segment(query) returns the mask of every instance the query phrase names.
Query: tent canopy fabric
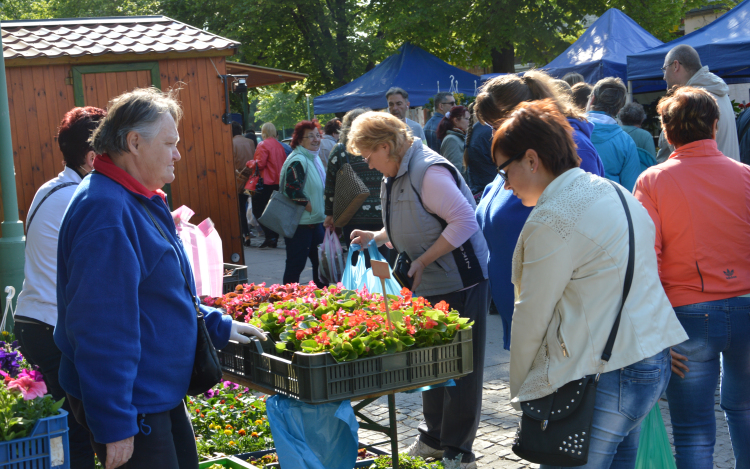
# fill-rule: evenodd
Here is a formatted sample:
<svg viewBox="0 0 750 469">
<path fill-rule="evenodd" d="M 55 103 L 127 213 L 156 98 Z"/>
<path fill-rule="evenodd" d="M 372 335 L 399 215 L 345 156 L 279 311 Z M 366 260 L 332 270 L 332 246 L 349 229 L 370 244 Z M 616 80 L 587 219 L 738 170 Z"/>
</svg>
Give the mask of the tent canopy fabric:
<svg viewBox="0 0 750 469">
<path fill-rule="evenodd" d="M 324 95 L 314 98 L 314 109 L 316 114 L 343 112 L 360 107 L 368 107 L 374 109 L 381 109 L 387 107 L 385 95 L 388 89 L 395 86 L 403 89 L 409 93 L 410 106 L 423 106 L 439 91 L 450 91 L 452 80 L 454 87 L 453 91 L 474 96 L 476 87 L 480 85 L 480 78 L 447 63 L 418 47 L 407 42 L 400 47 L 396 54 L 390 56 L 364 75 L 341 87 Z M 459 84 L 456 91 L 456 80 Z"/>
<path fill-rule="evenodd" d="M 612 8 L 607 11 L 588 28 L 567 50 L 541 69 L 545 71 L 555 78 L 561 78 L 569 72 L 576 72 L 582 74 L 587 83 L 593 84 L 605 77 L 619 77 L 626 83 L 626 56 L 659 46 L 662 42 L 649 33 L 628 16 L 619 10 Z"/>
<path fill-rule="evenodd" d="M 629 80 L 646 80 L 660 79 L 664 76 L 661 70 L 667 53 L 674 47 L 681 44 L 691 45 L 699 54 L 703 65 L 708 67 L 714 73 L 723 77 L 733 77 L 750 76 L 750 0 L 745 0 L 734 8 L 706 26 L 680 38 L 646 51 L 630 54 L 627 58 L 627 72 Z"/>
</svg>

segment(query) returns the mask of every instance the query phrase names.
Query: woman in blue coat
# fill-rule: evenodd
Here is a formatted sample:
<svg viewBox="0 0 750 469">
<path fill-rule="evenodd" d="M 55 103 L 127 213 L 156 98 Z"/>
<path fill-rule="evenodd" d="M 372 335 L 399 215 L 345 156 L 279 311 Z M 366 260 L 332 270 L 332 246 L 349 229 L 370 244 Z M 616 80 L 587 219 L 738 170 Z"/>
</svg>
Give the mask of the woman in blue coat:
<svg viewBox="0 0 750 469">
<path fill-rule="evenodd" d="M 503 340 L 505 350 L 510 348 L 510 329 L 514 306 L 514 293 L 511 277 L 512 254 L 523 226 L 533 207 L 525 207 L 511 191 L 504 190 L 504 180 L 498 176 L 485 190 L 476 211 L 477 220 L 487 242 L 489 252 L 488 267 L 492 297 L 503 322 L 504 335 Z M 573 137 L 581 161 L 580 166 L 583 170 L 604 177 L 603 164 L 590 138 L 594 125 L 588 122 L 571 102 L 569 96 L 561 92 L 549 75 L 539 71 L 528 71 L 522 77 L 507 75 L 493 79 L 484 86 L 475 103 L 475 113 L 480 121 L 497 129 L 502 120 L 521 102 L 548 99 L 554 100 L 575 131 Z"/>
</svg>

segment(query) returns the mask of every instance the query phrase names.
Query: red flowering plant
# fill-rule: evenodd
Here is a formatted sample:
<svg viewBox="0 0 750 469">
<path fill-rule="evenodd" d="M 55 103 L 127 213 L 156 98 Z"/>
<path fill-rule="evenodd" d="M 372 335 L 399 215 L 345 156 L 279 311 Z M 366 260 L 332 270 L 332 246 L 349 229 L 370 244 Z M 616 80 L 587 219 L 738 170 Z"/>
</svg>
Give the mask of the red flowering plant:
<svg viewBox="0 0 750 469">
<path fill-rule="evenodd" d="M 337 361 L 346 361 L 388 353 L 396 353 L 412 348 L 426 347 L 451 342 L 457 330 L 469 328 L 473 323 L 467 318 L 462 318 L 443 301 L 433 306 L 425 299 L 420 297 L 414 298 L 408 289 L 403 289 L 400 296 L 388 295 L 392 330 L 388 330 L 384 301 L 381 295 L 369 293 L 366 289 L 361 292 L 346 290 L 340 285 L 317 289 L 294 290 L 295 294 L 285 300 L 262 304 L 246 314 L 245 320 L 267 331 L 276 342 L 276 351 L 299 351 L 307 353 L 330 352 Z"/>
<path fill-rule="evenodd" d="M 55 402 L 51 395 L 46 395 L 47 389 L 41 373 L 33 368 L 24 358 L 18 349 L 18 342 L 13 339 L 12 334 L 3 331 L 2 338 L 9 341 L 0 341 L 0 441 L 6 441 L 26 437 L 33 430 L 34 426 L 39 419 L 53 416 L 58 414 L 64 400 Z"/>
</svg>

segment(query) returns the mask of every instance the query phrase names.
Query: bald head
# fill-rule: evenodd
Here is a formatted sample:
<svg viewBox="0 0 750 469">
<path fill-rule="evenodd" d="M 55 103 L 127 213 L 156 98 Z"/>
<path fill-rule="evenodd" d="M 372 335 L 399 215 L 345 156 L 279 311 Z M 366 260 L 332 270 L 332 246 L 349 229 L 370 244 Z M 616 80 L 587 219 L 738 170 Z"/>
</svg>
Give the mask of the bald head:
<svg viewBox="0 0 750 469">
<path fill-rule="evenodd" d="M 669 88 L 676 85 L 685 85 L 702 67 L 699 55 L 695 49 L 688 45 L 683 44 L 675 47 L 668 52 L 666 56 L 663 69 L 664 73 L 664 79 L 667 83 Z"/>
</svg>

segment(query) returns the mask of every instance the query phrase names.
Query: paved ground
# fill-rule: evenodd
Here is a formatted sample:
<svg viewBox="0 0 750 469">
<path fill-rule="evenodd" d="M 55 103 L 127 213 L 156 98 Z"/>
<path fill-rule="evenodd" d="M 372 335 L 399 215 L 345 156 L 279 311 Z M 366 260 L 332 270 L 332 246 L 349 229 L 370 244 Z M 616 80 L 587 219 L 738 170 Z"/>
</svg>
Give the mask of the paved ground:
<svg viewBox="0 0 750 469">
<path fill-rule="evenodd" d="M 489 316 L 488 325 L 484 374 L 484 398 L 481 422 L 474 448 L 480 468 L 515 468 L 538 467 L 520 459 L 510 450 L 517 426 L 518 414 L 509 404 L 508 372 L 509 352 L 502 349 L 502 322 L 498 316 Z M 253 247 L 244 249 L 250 282 L 281 283 L 284 269 L 285 253 L 282 239 L 278 248 L 261 250 Z M 401 393 L 396 395 L 397 417 L 399 424 L 399 444 L 402 450 L 409 445 L 417 435 L 417 428 L 421 419 L 421 395 Z M 717 430 L 717 441 L 714 458 L 716 468 L 734 468 L 734 462 L 725 417 L 719 406 L 717 393 L 716 408 Z M 388 424 L 387 399 L 383 397 L 368 407 L 366 412 L 378 423 Z M 383 435 L 362 430 L 359 439 L 364 442 L 383 441 Z M 671 425 L 666 401 L 662 400 L 659 405 L 671 440 Z M 312 277 L 309 261 L 301 277 L 301 282 L 309 282 Z M 253 240 L 254 247 L 261 244 L 262 238 Z"/>
</svg>

